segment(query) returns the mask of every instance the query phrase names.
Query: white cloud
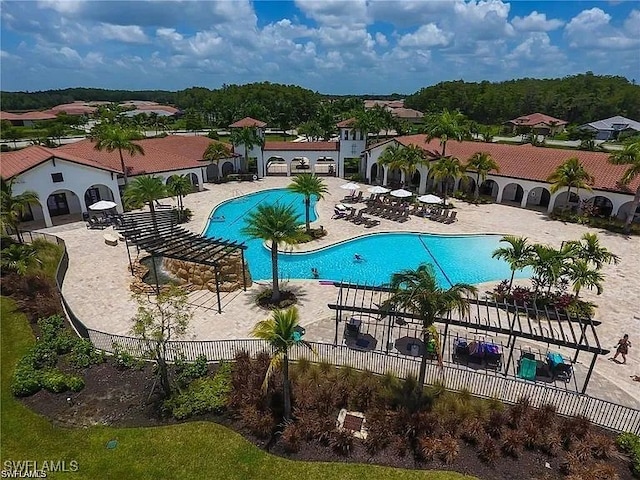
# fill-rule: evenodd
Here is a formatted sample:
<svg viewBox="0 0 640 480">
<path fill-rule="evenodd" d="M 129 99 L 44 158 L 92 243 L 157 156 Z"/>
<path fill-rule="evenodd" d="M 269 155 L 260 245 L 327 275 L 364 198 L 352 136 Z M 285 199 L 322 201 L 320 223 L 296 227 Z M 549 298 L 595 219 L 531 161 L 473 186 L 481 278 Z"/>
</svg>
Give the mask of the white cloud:
<svg viewBox="0 0 640 480">
<path fill-rule="evenodd" d="M 65 14 L 72 14 L 80 11 L 84 6 L 85 1 L 81 0 L 40 0 L 37 2 L 39 8 L 47 9 L 51 9 L 57 12 Z"/>
<path fill-rule="evenodd" d="M 535 11 L 524 17 L 515 16 L 511 22 L 515 29 L 522 31 L 534 31 L 545 32 L 554 30 L 564 25 L 564 21 L 557 19 L 547 19 L 546 14 Z"/>
<path fill-rule="evenodd" d="M 173 28 L 160 28 L 156 30 L 156 35 L 159 39 L 164 40 L 171 42 L 178 42 L 183 40 L 183 35 L 179 33 Z"/>
<path fill-rule="evenodd" d="M 383 33 L 379 32 L 375 32 L 375 40 L 378 45 L 382 47 L 386 47 L 389 43 L 386 37 Z"/>
<path fill-rule="evenodd" d="M 570 21 L 565 27 L 565 35 L 569 42 L 569 46 L 573 48 L 593 48 L 613 51 L 620 50 L 634 49 L 640 47 L 640 38 L 637 31 L 633 32 L 629 32 L 615 27 L 610 24 L 612 16 L 598 8 L 593 8 L 581 12 Z M 638 22 L 637 11 L 633 10 L 625 22 L 625 28 L 628 26 L 633 27 Z"/>
<path fill-rule="evenodd" d="M 440 45 L 440 46 L 444 46 L 448 45 L 453 35 L 449 33 L 445 33 L 434 24 L 430 24 L 424 25 L 414 32 L 401 36 L 398 41 L 398 45 L 401 47 L 408 47 L 427 48 Z"/>
<path fill-rule="evenodd" d="M 104 40 L 114 40 L 125 43 L 141 44 L 149 42 L 149 39 L 140 26 L 132 25 L 125 26 L 108 24 L 103 23 L 97 27 L 95 33 Z"/>
<path fill-rule="evenodd" d="M 295 4 L 303 13 L 321 25 L 336 26 L 359 24 L 365 25 L 368 21 L 367 1 L 363 0 L 296 0 Z"/>
</svg>

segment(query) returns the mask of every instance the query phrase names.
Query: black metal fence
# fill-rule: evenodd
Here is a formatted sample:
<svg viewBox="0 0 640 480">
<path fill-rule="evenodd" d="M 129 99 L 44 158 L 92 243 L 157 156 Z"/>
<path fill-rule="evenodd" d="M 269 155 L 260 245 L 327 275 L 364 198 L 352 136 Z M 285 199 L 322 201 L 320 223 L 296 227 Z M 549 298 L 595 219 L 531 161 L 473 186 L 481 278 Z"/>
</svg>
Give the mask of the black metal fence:
<svg viewBox="0 0 640 480">
<path fill-rule="evenodd" d="M 464 390 L 480 398 L 496 398 L 506 403 L 513 404 L 523 397 L 528 397 L 533 406 L 539 407 L 545 404 L 554 405 L 560 415 L 567 416 L 583 415 L 600 427 L 620 432 L 626 431 L 640 434 L 640 410 L 624 406 L 576 392 L 534 382 L 497 375 L 488 375 L 453 365 L 440 366 L 428 362 L 426 380 L 428 384 L 441 383 L 449 390 L 459 392 Z M 292 360 L 306 358 L 314 362 L 324 362 L 337 366 L 350 366 L 358 370 L 380 374 L 391 373 L 403 379 L 411 375 L 417 377 L 420 363 L 420 357 L 390 355 L 382 351 L 360 351 L 341 345 L 311 342 L 315 354 L 300 346 L 294 348 L 290 356 Z M 73 327 L 80 336 L 90 339 L 96 348 L 114 354 L 119 348 L 141 359 L 150 349 L 149 342 L 133 337 L 115 335 L 87 328 L 74 314 L 61 293 L 69 259 L 64 241 L 56 236 L 35 232 L 23 232 L 23 238 L 29 242 L 40 238 L 62 246 L 63 252 L 56 274 L 56 281 L 68 319 Z M 178 341 L 169 342 L 168 360 L 172 361 L 179 358 L 192 361 L 202 354 L 211 362 L 234 360 L 237 351 L 245 351 L 252 355 L 270 348 L 266 342 L 256 339 L 240 339 L 236 340 Z"/>
</svg>

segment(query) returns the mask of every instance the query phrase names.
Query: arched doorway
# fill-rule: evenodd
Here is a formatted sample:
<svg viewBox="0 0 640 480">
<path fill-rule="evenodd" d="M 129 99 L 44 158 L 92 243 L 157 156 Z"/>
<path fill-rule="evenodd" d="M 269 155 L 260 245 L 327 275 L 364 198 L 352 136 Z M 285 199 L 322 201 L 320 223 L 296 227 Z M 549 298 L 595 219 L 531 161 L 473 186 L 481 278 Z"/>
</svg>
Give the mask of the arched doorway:
<svg viewBox="0 0 640 480">
<path fill-rule="evenodd" d="M 593 197 L 592 197 L 585 202 L 583 206 L 583 210 L 586 214 L 587 212 L 592 216 L 607 218 L 611 216 L 613 211 L 613 203 L 608 198 L 603 196 L 598 195 Z"/>
<path fill-rule="evenodd" d="M 292 174 L 306 173 L 310 173 L 311 167 L 310 160 L 306 157 L 294 157 L 291 162 L 292 170 Z"/>
<path fill-rule="evenodd" d="M 286 176 L 288 173 L 288 168 L 287 163 L 284 158 L 275 156 L 269 158 L 266 163 L 266 175 L 282 175 Z"/>
<path fill-rule="evenodd" d="M 526 207 L 529 208 L 542 208 L 546 209 L 549 204 L 551 195 L 548 189 L 541 187 L 536 187 L 530 191 L 527 198 Z"/>
<path fill-rule="evenodd" d="M 468 195 L 473 195 L 475 192 L 476 184 L 476 180 L 470 176 L 466 175 L 461 178 L 458 185 L 458 190 Z"/>
<path fill-rule="evenodd" d="M 617 214 L 617 218 L 625 222 L 631 210 L 632 204 L 632 200 L 623 204 L 619 209 Z M 640 223 L 640 205 L 637 206 L 633 222 L 636 223 Z"/>
<path fill-rule="evenodd" d="M 515 183 L 510 183 L 505 186 L 503 190 L 502 199 L 501 203 L 510 203 L 520 205 L 524 196 L 524 190 L 519 184 Z"/>
<path fill-rule="evenodd" d="M 494 180 L 488 179 L 483 181 L 479 188 L 480 195 L 490 197 L 496 201 L 499 190 L 499 186 Z"/>
<path fill-rule="evenodd" d="M 232 162 L 226 161 L 222 166 L 222 176 L 224 177 L 234 173 L 234 166 Z"/>
<path fill-rule="evenodd" d="M 420 184 L 421 174 L 420 172 L 416 170 L 411 177 L 410 181 L 408 185 L 409 187 L 414 188 L 417 190 Z"/>
<path fill-rule="evenodd" d="M 99 201 L 103 200 L 110 201 L 114 201 L 114 196 L 112 190 L 108 186 L 101 184 L 94 184 L 85 191 L 84 196 L 84 201 L 87 208 L 91 205 Z"/>
<path fill-rule="evenodd" d="M 82 211 L 82 207 L 80 203 L 80 198 L 73 191 L 60 189 L 62 190 L 57 190 L 50 194 L 47 199 L 47 208 L 51 218 L 73 215 L 80 215 Z"/>
<path fill-rule="evenodd" d="M 553 207 L 555 209 L 561 208 L 562 209 L 575 209 L 577 210 L 580 199 L 579 195 L 575 192 L 571 191 L 569 199 L 569 193 L 566 191 L 559 194 L 556 198 Z"/>
<path fill-rule="evenodd" d="M 387 178 L 387 185 L 393 188 L 400 187 L 401 185 L 401 171 L 398 169 L 392 169 L 391 171 L 390 169 Z"/>
<path fill-rule="evenodd" d="M 199 188 L 199 179 L 197 174 L 193 173 L 189 173 L 188 176 L 189 179 L 191 184 L 194 188 L 194 190 L 198 190 Z"/>
<path fill-rule="evenodd" d="M 337 173 L 337 165 L 335 161 L 332 157 L 328 157 L 319 157 L 316 162 L 313 166 L 313 170 L 315 174 L 319 175 L 330 176 L 335 176 Z"/>
<path fill-rule="evenodd" d="M 371 166 L 370 175 L 370 181 L 372 184 L 376 184 L 382 181 L 378 179 L 380 169 L 377 163 L 375 163 Z"/>
<path fill-rule="evenodd" d="M 212 182 L 220 178 L 219 168 L 217 164 L 216 163 L 212 163 L 208 165 L 207 164 L 206 173 L 207 182 Z"/>
</svg>

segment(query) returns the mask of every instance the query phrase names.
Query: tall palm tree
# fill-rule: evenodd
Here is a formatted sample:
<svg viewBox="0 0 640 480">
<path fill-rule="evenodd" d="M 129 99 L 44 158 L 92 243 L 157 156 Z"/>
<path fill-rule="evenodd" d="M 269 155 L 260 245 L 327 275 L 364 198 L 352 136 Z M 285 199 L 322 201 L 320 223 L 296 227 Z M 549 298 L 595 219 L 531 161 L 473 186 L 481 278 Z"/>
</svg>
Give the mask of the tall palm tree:
<svg viewBox="0 0 640 480">
<path fill-rule="evenodd" d="M 0 220 L 4 230 L 8 226 L 11 230 L 15 232 L 19 243 L 23 243 L 23 239 L 19 229 L 20 219 L 27 213 L 30 204 L 39 204 L 39 195 L 34 191 L 28 190 L 20 194 L 15 195 L 13 192 L 13 186 L 16 178 L 7 180 L 0 178 Z"/>
<path fill-rule="evenodd" d="M 640 176 L 640 141 L 637 141 L 626 144 L 623 150 L 614 152 L 609 157 L 609 162 L 616 165 L 624 165 L 628 167 L 620 180 L 621 185 L 628 185 Z M 629 233 L 637 210 L 640 203 L 640 183 L 639 183 L 634 196 L 629 213 L 627 216 L 624 229 L 625 233 Z"/>
<path fill-rule="evenodd" d="M 510 293 L 516 271 L 521 270 L 529 264 L 533 251 L 533 246 L 528 243 L 528 239 L 525 237 L 518 237 L 509 235 L 501 238 L 500 242 L 504 242 L 508 244 L 508 246 L 500 247 L 493 252 L 492 257 L 504 260 L 510 265 L 511 275 L 508 290 Z"/>
<path fill-rule="evenodd" d="M 596 289 L 598 296 L 603 292 L 602 282 L 604 281 L 604 276 L 597 267 L 591 267 L 587 261 L 580 259 L 575 259 L 568 267 L 565 272 L 565 274 L 572 283 L 575 294 L 575 298 L 578 299 L 581 288 L 586 287 L 590 289 Z"/>
<path fill-rule="evenodd" d="M 94 138 L 96 140 L 95 149 L 101 151 L 105 150 L 108 152 L 118 151 L 122 170 L 124 175 L 124 185 L 127 186 L 128 182 L 128 174 L 123 155 L 123 150 L 133 157 L 136 154 L 145 155 L 143 147 L 133 141 L 142 138 L 138 130 L 130 128 L 127 128 L 117 124 L 107 124 L 95 131 Z"/>
<path fill-rule="evenodd" d="M 480 186 L 486 179 L 489 172 L 494 171 L 499 172 L 499 167 L 489 152 L 476 152 L 468 159 L 465 168 L 476 172 L 476 182 L 474 195 L 476 200 L 479 198 Z"/>
<path fill-rule="evenodd" d="M 324 194 L 328 193 L 327 187 L 322 179 L 313 174 L 308 173 L 304 173 L 296 176 L 291 184 L 287 188 L 291 191 L 303 195 L 305 204 L 305 223 L 307 235 L 310 233 L 310 213 L 311 197 L 315 196 L 317 200 L 322 199 Z"/>
<path fill-rule="evenodd" d="M 36 248 L 28 244 L 13 244 L 2 250 L 1 257 L 2 265 L 9 270 L 17 272 L 20 275 L 25 275 L 31 265 L 41 265 L 41 261 L 37 258 L 37 252 Z"/>
<path fill-rule="evenodd" d="M 446 143 L 450 140 L 462 141 L 465 136 L 465 117 L 458 111 L 450 111 L 446 108 L 442 112 L 428 115 L 425 122 L 426 143 L 436 138 L 439 139 L 442 150 L 439 156 L 446 157 Z"/>
<path fill-rule="evenodd" d="M 168 194 L 167 188 L 163 182 L 162 177 L 144 175 L 136 177 L 126 188 L 123 197 L 126 203 L 132 207 L 140 207 L 146 203 L 149 207 L 154 228 L 157 232 L 157 227 L 154 202 L 162 198 L 165 198 Z"/>
<path fill-rule="evenodd" d="M 385 167 L 389 171 L 398 170 L 402 170 L 404 166 L 404 147 L 400 143 L 393 141 L 385 148 L 378 159 L 378 164 Z"/>
<path fill-rule="evenodd" d="M 432 174 L 435 181 L 442 181 L 443 199 L 443 204 L 446 204 L 449 183 L 452 178 L 455 184 L 455 180 L 462 177 L 464 172 L 464 168 L 459 159 L 455 157 L 442 157 L 430 167 L 430 171 Z"/>
<path fill-rule="evenodd" d="M 230 158 L 234 155 L 231 149 L 227 144 L 218 141 L 214 141 L 209 144 L 206 149 L 203 155 L 203 160 L 208 161 L 214 163 L 218 166 L 218 175 L 220 176 L 221 172 L 220 169 L 219 160 Z"/>
<path fill-rule="evenodd" d="M 284 414 L 284 420 L 289 420 L 291 416 L 291 398 L 289 376 L 289 353 L 292 347 L 302 345 L 312 351 L 314 350 L 309 342 L 302 340 L 298 332 L 299 314 L 296 306 L 285 310 L 274 310 L 270 318 L 257 322 L 252 331 L 252 336 L 267 341 L 272 348 L 274 353 L 264 379 L 263 388 L 266 390 L 270 378 L 278 368 L 282 368 L 283 382 Z"/>
<path fill-rule="evenodd" d="M 541 287 L 547 286 L 547 293 L 550 293 L 552 287 L 557 285 L 558 281 L 567 271 L 568 266 L 567 262 L 570 258 L 571 254 L 571 247 L 565 246 L 559 250 L 547 245 L 535 244 L 532 248 L 532 252 L 529 260 L 528 265 L 532 267 L 536 281 L 536 294 L 540 285 Z"/>
<path fill-rule="evenodd" d="M 418 145 L 412 144 L 403 148 L 401 160 L 402 160 L 401 169 L 405 176 L 405 183 L 410 184 L 413 176 L 418 169 L 418 167 L 427 163 L 425 151 Z"/>
<path fill-rule="evenodd" d="M 180 213 L 180 221 L 183 221 L 183 209 L 184 211 L 183 201 L 184 197 L 193 191 L 193 186 L 187 175 L 181 175 L 175 174 L 168 178 L 167 187 L 167 193 L 177 197 L 178 205 Z"/>
<path fill-rule="evenodd" d="M 618 264 L 620 258 L 601 245 L 597 234 L 593 233 L 585 233 L 580 240 L 567 242 L 566 245 L 573 249 L 575 257 L 593 264 L 598 270 L 601 269 L 604 264 Z"/>
<path fill-rule="evenodd" d="M 240 129 L 233 129 L 231 135 L 231 140 L 233 145 L 240 145 L 244 146 L 244 164 L 241 170 L 245 171 L 248 167 L 248 154 L 251 149 L 256 146 L 264 147 L 264 139 L 259 136 L 255 128 L 244 127 Z"/>
<path fill-rule="evenodd" d="M 556 168 L 556 169 L 546 180 L 551 183 L 550 192 L 555 193 L 562 188 L 567 187 L 567 204 L 571 198 L 571 189 L 576 188 L 578 192 L 582 188 L 591 191 L 589 184 L 593 182 L 593 178 L 586 170 L 583 165 L 577 157 L 571 157 Z"/>
<path fill-rule="evenodd" d="M 427 264 L 422 264 L 414 270 L 409 269 L 393 274 L 390 283 L 392 294 L 382 307 L 383 311 L 390 311 L 394 309 L 403 310 L 420 316 L 422 323 L 423 344 L 428 345 L 429 329 L 439 317 L 444 317 L 450 312 L 456 310 L 462 315 L 469 312 L 469 303 L 467 296 L 476 294 L 477 290 L 473 285 L 458 283 L 446 289 L 439 286 L 433 267 Z M 426 348 L 421 361 L 418 382 L 420 389 L 424 387 L 426 372 L 427 359 Z"/>
<path fill-rule="evenodd" d="M 246 226 L 242 229 L 242 233 L 252 238 L 265 240 L 270 243 L 272 266 L 272 281 L 273 285 L 271 301 L 275 303 L 280 300 L 278 265 L 278 246 L 284 244 L 294 244 L 298 243 L 305 238 L 304 231 L 299 228 L 299 218 L 295 213 L 293 206 L 286 206 L 279 204 L 269 205 L 259 204 L 256 209 L 248 214 Z"/>
</svg>

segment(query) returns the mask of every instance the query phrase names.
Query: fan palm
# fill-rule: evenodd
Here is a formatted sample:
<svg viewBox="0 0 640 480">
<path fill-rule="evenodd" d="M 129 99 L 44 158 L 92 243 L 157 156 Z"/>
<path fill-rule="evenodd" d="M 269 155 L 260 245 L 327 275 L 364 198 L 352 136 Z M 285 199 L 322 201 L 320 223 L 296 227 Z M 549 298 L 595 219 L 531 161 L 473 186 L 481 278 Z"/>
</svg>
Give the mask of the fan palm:
<svg viewBox="0 0 640 480">
<path fill-rule="evenodd" d="M 248 163 L 248 152 L 255 146 L 264 147 L 264 139 L 260 137 L 255 128 L 245 127 L 240 129 L 233 129 L 231 136 L 232 145 L 240 145 L 244 146 L 244 163 L 242 169 L 243 171 L 247 169 Z"/>
<path fill-rule="evenodd" d="M 242 229 L 242 233 L 252 238 L 265 240 L 270 243 L 272 266 L 272 279 L 273 285 L 271 301 L 277 303 L 280 299 L 278 267 L 278 246 L 284 244 L 294 244 L 298 243 L 305 238 L 305 234 L 299 227 L 298 217 L 295 212 L 292 206 L 285 206 L 280 204 L 270 205 L 259 204 L 256 209 L 248 214 L 246 226 Z"/>
<path fill-rule="evenodd" d="M 459 159 L 455 157 L 442 157 L 431 166 L 430 170 L 435 181 L 442 181 L 443 187 L 443 204 L 446 204 L 446 202 L 448 191 L 448 187 L 451 179 L 455 180 L 462 177 L 464 172 L 464 168 Z"/>
<path fill-rule="evenodd" d="M 304 196 L 305 210 L 305 220 L 306 232 L 310 234 L 310 214 L 311 196 L 315 196 L 317 200 L 322 199 L 324 194 L 329 192 L 328 191 L 327 187 L 322 179 L 313 174 L 308 173 L 304 173 L 296 176 L 291 184 L 287 188 L 291 191 L 300 194 Z"/>
<path fill-rule="evenodd" d="M 311 344 L 301 339 L 298 329 L 299 321 L 299 314 L 296 306 L 285 310 L 274 310 L 270 318 L 257 322 L 252 331 L 252 336 L 267 341 L 272 348 L 274 353 L 264 379 L 263 388 L 267 389 L 270 378 L 278 368 L 282 368 L 283 382 L 284 419 L 288 420 L 291 416 L 291 399 L 289 377 L 289 351 L 296 346 L 301 345 L 313 351 Z"/>
<path fill-rule="evenodd" d="M 516 271 L 521 270 L 529 264 L 533 252 L 533 248 L 528 242 L 527 237 L 505 236 L 501 238 L 500 242 L 504 242 L 510 244 L 507 246 L 498 248 L 493 252 L 492 257 L 504 260 L 510 265 L 511 275 L 508 290 L 510 293 Z"/>
<path fill-rule="evenodd" d="M 390 283 L 392 293 L 388 300 L 382 305 L 382 310 L 388 312 L 392 310 L 403 310 L 419 316 L 422 322 L 422 329 L 423 341 L 426 346 L 429 339 L 429 329 L 434 323 L 438 317 L 443 317 L 455 310 L 459 311 L 461 315 L 468 313 L 469 309 L 469 303 L 467 296 L 476 294 L 477 290 L 473 285 L 458 283 L 446 289 L 439 286 L 433 267 L 424 263 L 414 270 L 409 269 L 393 274 Z M 420 388 L 424 387 L 426 372 L 427 358 L 426 353 L 422 357 L 418 381 Z"/>
<path fill-rule="evenodd" d="M 41 265 L 41 261 L 37 258 L 37 250 L 32 245 L 24 244 L 13 244 L 2 250 L 1 255 L 2 265 L 9 270 L 17 272 L 20 275 L 24 275 L 30 266 L 36 264 Z"/>
<path fill-rule="evenodd" d="M 486 152 L 476 152 L 469 158 L 465 167 L 466 169 L 470 169 L 476 172 L 476 182 L 474 195 L 476 200 L 479 198 L 480 186 L 486 179 L 489 172 L 494 171 L 499 172 L 499 168 L 497 164 L 490 154 Z"/>
<path fill-rule="evenodd" d="M 615 165 L 623 165 L 628 166 L 619 182 L 623 185 L 628 185 L 633 182 L 636 178 L 640 177 L 640 141 L 637 141 L 626 144 L 623 150 L 614 152 L 609 157 L 609 162 Z M 637 188 L 628 214 L 625 222 L 624 233 L 629 233 L 633 221 L 640 202 L 640 182 Z"/>
<path fill-rule="evenodd" d="M 571 189 L 576 188 L 578 192 L 582 188 L 591 191 L 589 184 L 593 182 L 593 178 L 586 170 L 580 161 L 577 157 L 572 157 L 567 160 L 557 167 L 555 171 L 546 180 L 551 183 L 550 192 L 555 193 L 562 188 L 567 187 L 567 203 L 571 198 Z"/>
<path fill-rule="evenodd" d="M 123 150 L 133 157 L 136 154 L 145 155 L 143 147 L 133 141 L 141 138 L 139 131 L 135 129 L 123 127 L 117 124 L 108 124 L 96 130 L 94 136 L 96 141 L 95 145 L 95 149 L 101 151 L 105 150 L 108 152 L 118 151 L 120 159 L 121 167 L 124 177 L 124 185 L 128 185 L 128 174 L 123 155 Z"/>
<path fill-rule="evenodd" d="M 619 260 L 619 257 L 611 252 L 605 247 L 601 246 L 600 241 L 597 235 L 593 233 L 585 233 L 580 240 L 567 242 L 566 245 L 573 249 L 574 253 L 577 258 L 593 264 L 598 270 L 601 269 L 604 264 L 618 264 Z"/>
<path fill-rule="evenodd" d="M 451 111 L 444 109 L 441 113 L 431 114 L 427 116 L 425 123 L 426 142 L 430 142 L 434 139 L 438 137 L 442 150 L 439 156 L 446 157 L 446 143 L 450 140 L 462 141 L 465 135 L 464 119 L 464 115 L 457 111 Z"/>
<path fill-rule="evenodd" d="M 24 242 L 19 227 L 20 221 L 23 215 L 27 213 L 30 204 L 39 204 L 39 197 L 36 192 L 29 190 L 17 195 L 13 193 L 13 187 L 15 179 L 6 180 L 0 177 L 0 218 L 2 226 L 5 231 L 7 226 L 16 233 L 17 238 L 20 243 Z"/>
<path fill-rule="evenodd" d="M 180 210 L 181 219 L 183 215 L 183 199 L 185 196 L 193 191 L 193 186 L 189 178 L 185 175 L 180 175 L 176 174 L 169 177 L 167 184 L 167 192 L 173 196 L 177 196 L 179 210 Z"/>
<path fill-rule="evenodd" d="M 602 293 L 603 289 L 602 284 L 604 280 L 604 275 L 599 271 L 597 267 L 591 267 L 587 261 L 581 259 L 577 259 L 568 266 L 565 273 L 567 277 L 572 283 L 575 294 L 575 298 L 578 299 L 581 288 L 586 287 L 590 289 L 596 289 L 598 296 Z"/>
<path fill-rule="evenodd" d="M 140 207 L 146 203 L 149 207 L 154 228 L 157 232 L 157 227 L 154 202 L 168 195 L 167 188 L 163 182 L 162 178 L 155 176 L 138 176 L 126 187 L 123 197 L 126 203 L 132 207 Z"/>
</svg>

